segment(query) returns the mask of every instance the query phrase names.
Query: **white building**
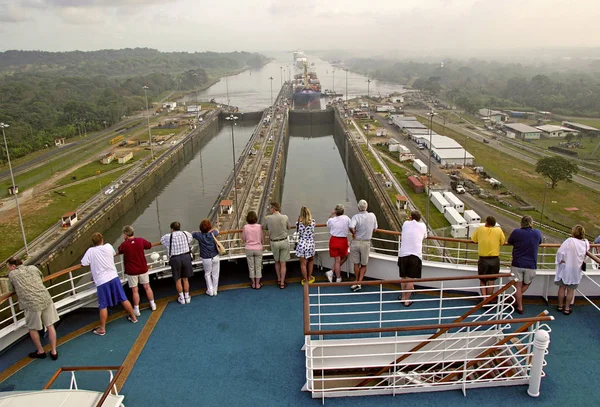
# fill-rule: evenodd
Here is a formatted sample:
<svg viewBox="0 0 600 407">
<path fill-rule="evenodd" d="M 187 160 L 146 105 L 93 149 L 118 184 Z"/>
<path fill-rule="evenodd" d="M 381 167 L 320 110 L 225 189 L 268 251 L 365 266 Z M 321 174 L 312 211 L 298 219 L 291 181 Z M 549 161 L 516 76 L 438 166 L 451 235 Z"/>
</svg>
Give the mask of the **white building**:
<svg viewBox="0 0 600 407">
<path fill-rule="evenodd" d="M 435 159 L 443 166 L 448 165 L 461 165 L 470 166 L 474 165 L 474 156 L 467 151 L 466 151 L 462 147 L 450 149 L 444 148 L 439 149 L 435 148 L 432 150 L 432 154 Z"/>
<path fill-rule="evenodd" d="M 541 126 L 536 126 L 536 128 L 542 131 L 542 137 L 549 138 L 563 138 L 568 134 L 572 134 L 575 136 L 579 134 L 579 131 L 569 128 L 561 126 L 553 125 L 543 125 Z"/>
<path fill-rule="evenodd" d="M 536 128 L 522 123 L 505 123 L 504 126 L 509 131 L 515 133 L 517 137 L 523 140 L 527 140 L 540 139 L 542 131 Z"/>
<path fill-rule="evenodd" d="M 130 152 L 124 154 L 117 157 L 117 160 L 119 164 L 123 164 L 127 162 L 133 158 L 133 152 L 130 151 Z"/>
<path fill-rule="evenodd" d="M 502 112 L 486 108 L 478 109 L 478 113 L 481 118 L 485 120 L 488 120 L 493 123 L 503 122 L 507 120 L 508 115 Z"/>
</svg>

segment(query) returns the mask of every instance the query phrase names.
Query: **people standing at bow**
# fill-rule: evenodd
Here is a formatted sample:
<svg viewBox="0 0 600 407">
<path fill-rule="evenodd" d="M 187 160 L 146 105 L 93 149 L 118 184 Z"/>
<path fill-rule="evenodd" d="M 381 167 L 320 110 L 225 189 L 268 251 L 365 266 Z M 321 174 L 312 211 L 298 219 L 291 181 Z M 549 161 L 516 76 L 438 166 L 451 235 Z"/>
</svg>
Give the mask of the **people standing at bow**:
<svg viewBox="0 0 600 407">
<path fill-rule="evenodd" d="M 204 274 L 206 283 L 206 294 L 210 296 L 217 296 L 220 270 L 220 259 L 215 240 L 219 233 L 217 229 L 213 228 L 209 219 L 203 219 L 199 226 L 201 232 L 193 232 L 192 235 L 199 243 L 200 253 L 204 270 Z"/>
<path fill-rule="evenodd" d="M 539 246 L 542 242 L 542 233 L 537 229 L 533 229 L 533 220 L 531 216 L 524 216 L 521 220 L 521 228 L 513 230 L 508 239 L 508 244 L 513 246 L 512 254 L 511 271 L 518 280 L 515 286 L 516 290 L 515 296 L 516 304 L 516 313 L 523 314 L 523 307 L 522 298 L 532 282 L 536 274 L 538 250 Z"/>
<path fill-rule="evenodd" d="M 81 261 L 82 266 L 90 266 L 92 277 L 97 289 L 98 305 L 100 317 L 100 325 L 91 332 L 102 337 L 106 334 L 106 324 L 108 316 L 107 308 L 114 306 L 120 303 L 129 314 L 126 318 L 133 323 L 138 323 L 137 318 L 130 303 L 127 298 L 118 275 L 114 260 L 116 253 L 112 245 L 104 242 L 102 234 L 95 232 L 92 236 L 93 247 L 89 248 L 84 255 Z"/>
<path fill-rule="evenodd" d="M 173 277 L 178 295 L 178 302 L 181 304 L 191 303 L 191 298 L 189 292 L 189 283 L 188 279 L 193 276 L 193 268 L 190 254 L 191 250 L 190 245 L 193 239 L 191 234 L 186 231 L 181 231 L 181 224 L 177 221 L 173 221 L 170 226 L 171 232 L 162 236 L 160 240 L 162 245 L 167 248 L 167 254 L 171 268 Z"/>
<path fill-rule="evenodd" d="M 585 230 L 582 225 L 577 225 L 572 228 L 572 236 L 565 240 L 561 245 L 556 254 L 556 266 L 555 285 L 559 286 L 558 293 L 558 311 L 568 315 L 572 312 L 571 306 L 574 296 L 574 290 L 577 289 L 582 277 L 582 272 L 585 271 L 585 262 L 586 254 L 590 247 L 588 240 L 585 237 Z"/>
<path fill-rule="evenodd" d="M 421 216 L 420 212 L 415 210 L 411 212 L 409 219 L 403 223 L 401 239 L 399 250 L 398 259 L 399 274 L 401 279 L 420 279 L 422 274 L 422 252 L 423 242 L 427 235 L 427 226 L 421 221 Z M 401 287 L 403 291 L 399 298 L 404 304 L 407 308 L 413 303 L 410 299 L 414 286 L 414 282 L 407 283 L 401 283 Z"/>
<path fill-rule="evenodd" d="M 326 272 L 326 276 L 331 283 L 335 273 L 336 282 L 342 282 L 341 271 L 341 267 L 347 261 L 349 250 L 348 235 L 350 227 L 350 218 L 344 214 L 345 208 L 339 203 L 331 213 L 327 223 L 330 232 L 329 251 L 330 257 L 334 258 L 333 270 Z"/>
<path fill-rule="evenodd" d="M 353 240 L 350 246 L 350 251 L 349 256 L 351 261 L 354 265 L 355 281 L 357 283 L 351 286 L 351 291 L 359 291 L 363 288 L 360 283 L 363 280 L 366 273 L 370 250 L 371 240 L 373 232 L 378 228 L 376 217 L 373 213 L 367 212 L 368 204 L 365 200 L 358 201 L 358 213 L 352 217 L 350 225 L 350 231 L 352 234 Z"/>
<path fill-rule="evenodd" d="M 249 272 L 249 277 L 251 281 L 251 288 L 256 289 L 262 288 L 261 280 L 262 276 L 263 241 L 263 232 L 262 225 L 257 223 L 258 219 L 257 215 L 255 211 L 249 211 L 246 218 L 247 223 L 242 230 L 242 239 L 245 243 L 245 251 Z"/>
<path fill-rule="evenodd" d="M 50 355 L 53 360 L 58 360 L 57 343 L 57 337 L 54 325 L 60 320 L 54 303 L 48 290 L 44 285 L 42 272 L 36 267 L 31 265 L 25 266 L 20 259 L 13 257 L 7 261 L 7 266 L 9 271 L 8 278 L 8 286 L 9 292 L 15 291 L 17 295 L 19 303 L 19 308 L 24 311 L 25 321 L 25 327 L 28 329 L 30 337 L 36 349 L 34 352 L 29 353 L 29 357 L 40 359 L 46 358 L 46 353 L 42 347 L 39 332 L 46 327 L 51 347 Z"/>
<path fill-rule="evenodd" d="M 285 282 L 286 272 L 286 263 L 290 258 L 290 247 L 288 239 L 289 217 L 280 213 L 280 204 L 277 202 L 271 202 L 269 207 L 270 215 L 267 215 L 263 223 L 263 228 L 269 231 L 269 236 L 271 249 L 274 258 L 278 284 L 280 289 L 284 289 L 286 286 Z"/>
<path fill-rule="evenodd" d="M 132 291 L 134 314 L 140 316 L 139 306 L 140 302 L 138 283 L 142 285 L 144 289 L 152 310 L 156 310 L 153 292 L 150 286 L 149 270 L 144 251 L 152 248 L 152 243 L 145 239 L 134 236 L 134 228 L 128 225 L 123 228 L 123 234 L 124 240 L 118 249 L 118 253 L 123 255 L 124 271 L 127 278 L 128 284 Z"/>
<path fill-rule="evenodd" d="M 298 240 L 296 250 L 296 254 L 299 258 L 301 271 L 303 277 L 302 284 L 303 286 L 307 281 L 311 285 L 316 279 L 312 276 L 314 264 L 315 244 L 314 239 L 315 225 L 315 221 L 312 217 L 309 209 L 303 206 L 301 209 L 297 224 Z"/>
<path fill-rule="evenodd" d="M 500 270 L 500 261 L 499 256 L 500 252 L 500 248 L 505 242 L 505 236 L 501 228 L 496 226 L 496 219 L 492 216 L 488 216 L 484 225 L 477 228 L 473 234 L 472 241 L 478 244 L 478 252 L 479 256 L 478 263 L 478 275 L 485 275 L 498 274 Z M 489 296 L 493 294 L 494 290 L 492 286 L 495 280 L 489 279 L 480 279 L 480 290 L 483 297 Z"/>
</svg>

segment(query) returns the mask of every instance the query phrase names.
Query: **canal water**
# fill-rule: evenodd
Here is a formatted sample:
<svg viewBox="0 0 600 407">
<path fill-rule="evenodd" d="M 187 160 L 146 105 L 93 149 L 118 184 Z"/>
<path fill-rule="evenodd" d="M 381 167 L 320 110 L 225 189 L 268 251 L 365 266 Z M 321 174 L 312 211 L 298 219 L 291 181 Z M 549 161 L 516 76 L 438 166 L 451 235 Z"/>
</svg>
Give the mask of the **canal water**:
<svg viewBox="0 0 600 407">
<path fill-rule="evenodd" d="M 185 230 L 197 230 L 200 221 L 208 214 L 233 167 L 231 149 L 231 127 L 224 126 L 188 161 L 180 164 L 151 191 L 114 226 L 105 233 L 107 241 L 117 244 L 121 241 L 121 227 L 126 224 L 134 225 L 137 235 L 156 242 L 161 235 L 168 232 L 170 221 L 179 220 Z M 349 215 L 356 213 L 356 199 L 346 175 L 343 163 L 332 136 L 333 126 L 291 126 L 282 202 L 284 212 L 290 216 L 290 220 L 296 220 L 301 206 L 309 207 L 318 223 L 325 222 L 334 206 L 339 203 L 345 204 Z M 217 102 L 226 103 L 228 94 L 231 105 L 238 106 L 242 112 L 264 110 L 270 103 L 272 82 L 274 99 L 279 91 L 284 75 L 293 74 L 292 54 L 277 58 L 260 69 L 245 72 L 223 79 L 198 95 L 199 100 L 204 101 L 214 98 Z M 334 67 L 322 60 L 310 58 L 324 88 L 333 89 Z M 367 79 L 364 75 L 348 72 L 348 93 L 350 98 L 367 92 Z M 236 159 L 247 143 L 256 125 L 239 123 L 235 130 Z M 381 94 L 404 91 L 401 86 L 372 81 L 370 85 L 371 94 Z M 346 72 L 335 70 L 335 90 L 344 94 L 346 87 Z M 190 100 L 195 100 L 196 95 L 189 95 Z"/>
<path fill-rule="evenodd" d="M 346 214 L 351 216 L 357 212 L 356 205 L 357 201 L 344 167 L 343 158 L 340 154 L 333 138 L 333 125 L 307 125 L 297 126 L 290 126 L 290 136 L 286 167 L 282 200 L 282 211 L 287 214 L 292 222 L 296 221 L 302 206 L 308 207 L 317 223 L 325 223 L 336 204 L 343 204 L 346 209 Z"/>
</svg>

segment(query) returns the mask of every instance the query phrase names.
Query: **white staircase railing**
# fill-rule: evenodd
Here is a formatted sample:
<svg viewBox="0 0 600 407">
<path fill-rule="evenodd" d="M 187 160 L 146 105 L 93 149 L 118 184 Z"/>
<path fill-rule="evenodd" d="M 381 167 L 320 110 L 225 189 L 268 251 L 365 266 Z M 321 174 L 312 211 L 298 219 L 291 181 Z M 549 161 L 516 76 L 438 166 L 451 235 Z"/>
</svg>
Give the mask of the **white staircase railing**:
<svg viewBox="0 0 600 407">
<path fill-rule="evenodd" d="M 537 317 L 514 319 L 512 302 L 514 291 L 513 282 L 494 284 L 499 293 L 477 305 L 477 296 L 464 293 L 474 288 L 470 277 L 439 279 L 439 288 L 415 290 L 412 307 L 405 307 L 396 297 L 404 292 L 389 286 L 401 281 L 364 282 L 362 292 L 348 293 L 342 284 L 317 284 L 305 286 L 304 320 L 306 365 L 306 384 L 303 388 L 317 398 L 378 394 L 391 394 L 459 388 L 466 392 L 467 388 L 524 384 L 534 385 L 543 375 L 542 368 L 545 364 L 542 357 L 538 372 L 533 371 L 535 333 L 542 330 L 549 334 L 550 328 L 543 322 L 553 320 L 545 311 Z M 444 289 L 444 281 L 464 280 L 464 289 L 459 291 Z M 429 284 L 431 279 L 424 279 L 423 284 Z M 523 325 L 513 330 L 515 323 Z"/>
</svg>

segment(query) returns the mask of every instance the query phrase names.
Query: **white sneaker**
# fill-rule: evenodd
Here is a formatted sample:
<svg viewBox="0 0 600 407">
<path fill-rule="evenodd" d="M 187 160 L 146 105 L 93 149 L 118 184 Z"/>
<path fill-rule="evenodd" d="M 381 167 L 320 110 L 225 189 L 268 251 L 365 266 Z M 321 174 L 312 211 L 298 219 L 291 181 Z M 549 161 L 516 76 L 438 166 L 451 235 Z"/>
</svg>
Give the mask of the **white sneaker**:
<svg viewBox="0 0 600 407">
<path fill-rule="evenodd" d="M 185 299 L 182 297 L 178 297 L 178 299 L 177 300 L 179 304 L 185 304 Z"/>
<path fill-rule="evenodd" d="M 217 296 L 217 291 L 214 291 L 213 294 L 213 296 Z"/>
<path fill-rule="evenodd" d="M 360 284 L 356 285 L 351 286 L 351 290 L 355 292 L 360 291 L 361 291 L 362 288 Z"/>
<path fill-rule="evenodd" d="M 338 283 L 342 282 L 342 278 L 340 277 L 341 278 L 336 278 L 336 283 Z"/>
<path fill-rule="evenodd" d="M 191 297 L 185 297 L 185 303 L 188 304 L 191 302 Z"/>
<path fill-rule="evenodd" d="M 134 314 L 136 317 L 141 315 L 140 311 L 139 310 L 139 309 L 134 308 Z"/>
<path fill-rule="evenodd" d="M 327 278 L 330 283 L 333 282 L 333 275 L 334 275 L 333 271 L 330 270 L 325 273 Z"/>
<path fill-rule="evenodd" d="M 157 307 L 155 303 L 150 303 L 151 310 L 154 311 L 158 308 Z"/>
<path fill-rule="evenodd" d="M 207 295 L 212 297 L 213 295 L 213 293 L 211 291 L 207 290 L 206 292 L 206 296 Z"/>
</svg>

